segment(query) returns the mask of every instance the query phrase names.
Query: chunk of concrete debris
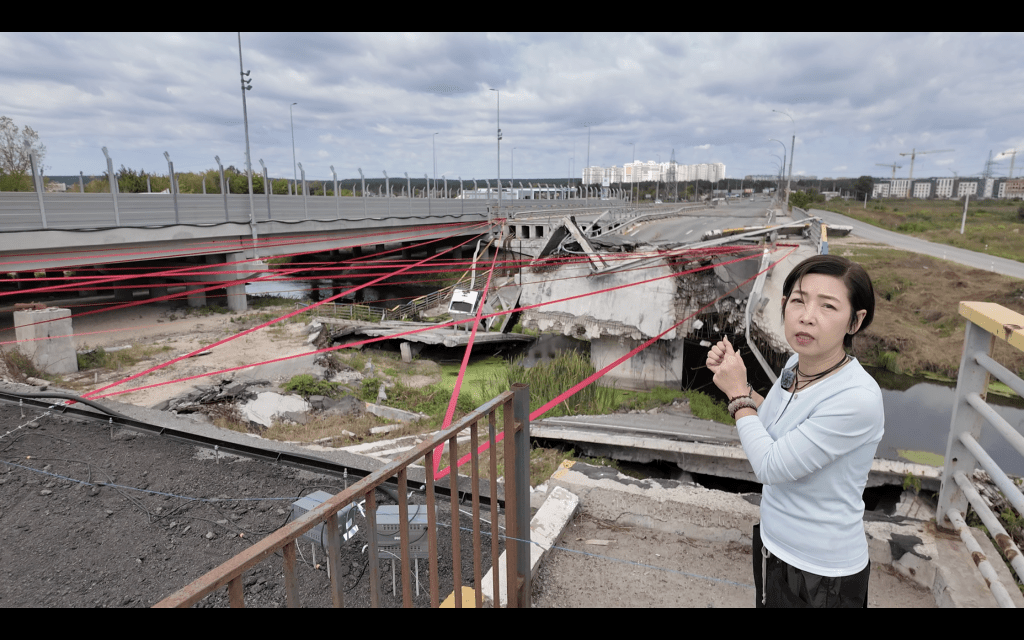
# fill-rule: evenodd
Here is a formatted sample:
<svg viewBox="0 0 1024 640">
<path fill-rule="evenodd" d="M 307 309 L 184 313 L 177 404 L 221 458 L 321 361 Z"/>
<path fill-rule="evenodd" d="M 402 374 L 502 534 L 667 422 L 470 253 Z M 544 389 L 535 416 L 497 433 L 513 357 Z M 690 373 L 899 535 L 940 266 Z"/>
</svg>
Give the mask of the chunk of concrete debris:
<svg viewBox="0 0 1024 640">
<path fill-rule="evenodd" d="M 240 406 L 240 410 L 244 419 L 271 428 L 274 419 L 288 412 L 305 413 L 311 409 L 311 405 L 299 396 L 293 395 L 283 395 L 271 392 L 261 392 L 255 398 Z"/>
</svg>

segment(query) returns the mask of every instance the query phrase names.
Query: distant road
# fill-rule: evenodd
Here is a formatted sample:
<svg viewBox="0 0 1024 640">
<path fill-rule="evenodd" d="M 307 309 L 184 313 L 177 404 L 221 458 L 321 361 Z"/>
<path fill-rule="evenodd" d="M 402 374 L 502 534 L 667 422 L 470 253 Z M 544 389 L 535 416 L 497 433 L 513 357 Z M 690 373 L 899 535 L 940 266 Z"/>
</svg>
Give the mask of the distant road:
<svg viewBox="0 0 1024 640">
<path fill-rule="evenodd" d="M 810 209 L 808 214 L 821 217 L 826 223 L 853 226 L 853 235 L 869 241 L 887 244 L 897 249 L 923 254 L 955 262 L 978 269 L 990 270 L 1019 279 L 1024 279 L 1024 263 L 942 244 L 934 243 L 911 236 L 889 231 L 848 217 L 837 213 L 815 209 Z"/>
</svg>

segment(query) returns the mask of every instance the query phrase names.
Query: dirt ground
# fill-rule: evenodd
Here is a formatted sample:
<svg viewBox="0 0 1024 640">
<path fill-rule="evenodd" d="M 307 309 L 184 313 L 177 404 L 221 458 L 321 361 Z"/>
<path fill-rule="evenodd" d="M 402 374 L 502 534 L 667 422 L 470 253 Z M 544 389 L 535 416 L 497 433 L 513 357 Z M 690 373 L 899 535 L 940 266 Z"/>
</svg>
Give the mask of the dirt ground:
<svg viewBox="0 0 1024 640">
<path fill-rule="evenodd" d="M 43 412 L 0 404 L 0 437 L 0 456 L 0 607 L 149 607 L 286 523 L 293 500 L 319 489 L 333 494 L 343 489 L 340 479 L 225 455 L 219 462 L 208 452 L 192 446 L 122 430 L 113 433 L 103 424 L 52 414 L 31 421 Z M 369 607 L 369 579 L 364 517 L 354 518 L 361 531 L 346 544 L 341 563 L 346 577 L 346 607 Z M 330 606 L 329 583 L 320 546 L 306 539 L 300 546 L 299 571 L 300 595 L 304 606 Z M 282 561 L 278 554 L 245 574 L 246 606 L 277 607 L 284 604 Z M 442 599 L 453 589 L 449 509 L 447 501 L 438 501 L 439 584 Z M 401 606 L 401 585 L 393 598 L 390 562 L 380 561 L 381 606 Z M 463 584 L 473 585 L 471 533 L 460 532 Z M 417 607 L 429 606 L 427 561 L 419 561 L 421 594 L 413 599 Z M 224 588 L 201 602 L 198 606 L 228 606 Z M 490 558 L 490 541 L 484 536 L 482 558 Z M 472 527 L 471 518 L 460 515 L 461 527 Z M 422 495 L 413 495 L 411 503 L 424 504 Z M 381 503 L 395 503 L 379 493 Z M 322 569 L 313 568 L 313 553 Z"/>
<path fill-rule="evenodd" d="M 875 322 L 854 340 L 854 354 L 865 363 L 886 367 L 878 358 L 879 353 L 887 351 L 896 355 L 894 367 L 901 373 L 932 373 L 955 379 L 959 368 L 966 322 L 958 313 L 959 303 L 965 300 L 994 302 L 1024 314 L 1024 282 L 990 271 L 974 269 L 955 263 L 918 254 L 894 251 L 851 237 L 830 239 L 831 252 L 851 259 L 863 265 L 872 278 L 876 294 Z M 1016 373 L 1024 370 L 1024 353 L 997 340 L 995 358 Z"/>
<path fill-rule="evenodd" d="M 534 606 L 540 608 L 583 608 L 660 607 L 687 608 L 751 608 L 755 607 L 750 545 L 746 544 L 714 542 L 688 539 L 682 536 L 643 528 L 625 527 L 595 519 L 584 512 L 576 517 L 559 542 L 560 549 L 553 550 L 534 579 Z M 934 595 L 910 583 L 886 566 L 873 564 L 869 585 L 869 607 L 936 608 Z M 607 541 L 605 545 L 587 544 L 596 540 Z"/>
</svg>

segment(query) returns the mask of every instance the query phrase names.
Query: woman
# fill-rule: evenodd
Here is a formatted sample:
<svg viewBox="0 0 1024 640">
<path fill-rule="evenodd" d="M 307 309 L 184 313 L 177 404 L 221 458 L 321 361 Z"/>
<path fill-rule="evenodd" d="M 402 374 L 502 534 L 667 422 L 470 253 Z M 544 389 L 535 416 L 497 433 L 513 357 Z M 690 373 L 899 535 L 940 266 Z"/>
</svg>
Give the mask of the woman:
<svg viewBox="0 0 1024 640">
<path fill-rule="evenodd" d="M 883 435 L 884 417 L 880 388 L 849 353 L 854 335 L 870 325 L 874 311 L 874 291 L 869 277 L 862 267 L 840 256 L 822 255 L 807 259 L 794 268 L 785 281 L 781 303 L 786 338 L 795 354 L 764 399 L 749 386 L 743 361 L 726 338 L 708 351 L 707 366 L 714 374 L 714 383 L 730 398 L 729 411 L 734 416 L 742 445 L 758 479 L 763 485 L 760 524 L 754 527 L 754 571 L 757 607 L 866 607 L 870 565 L 863 523 L 864 505 L 862 495 L 877 446 Z"/>
</svg>

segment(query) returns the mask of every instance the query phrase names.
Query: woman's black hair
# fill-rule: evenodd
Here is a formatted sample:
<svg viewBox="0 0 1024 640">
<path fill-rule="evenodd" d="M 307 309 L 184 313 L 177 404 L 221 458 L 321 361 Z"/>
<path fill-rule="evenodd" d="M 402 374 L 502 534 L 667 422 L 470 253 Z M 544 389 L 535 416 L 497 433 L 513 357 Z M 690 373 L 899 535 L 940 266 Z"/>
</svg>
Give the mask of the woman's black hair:
<svg viewBox="0 0 1024 640">
<path fill-rule="evenodd" d="M 848 349 L 852 348 L 854 330 L 857 323 L 857 312 L 861 310 L 867 311 L 864 319 L 856 332 L 866 329 L 873 320 L 875 301 L 873 286 L 869 276 L 862 266 L 843 257 L 832 255 L 820 255 L 810 257 L 796 266 L 787 277 L 784 283 L 783 294 L 784 298 L 782 310 L 784 322 L 785 304 L 797 283 L 807 274 L 821 274 L 840 278 L 846 286 L 851 306 L 851 316 L 849 329 L 844 339 L 844 347 Z"/>
</svg>

